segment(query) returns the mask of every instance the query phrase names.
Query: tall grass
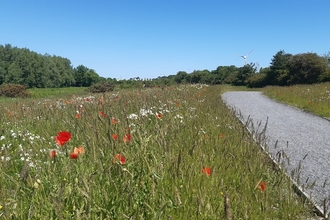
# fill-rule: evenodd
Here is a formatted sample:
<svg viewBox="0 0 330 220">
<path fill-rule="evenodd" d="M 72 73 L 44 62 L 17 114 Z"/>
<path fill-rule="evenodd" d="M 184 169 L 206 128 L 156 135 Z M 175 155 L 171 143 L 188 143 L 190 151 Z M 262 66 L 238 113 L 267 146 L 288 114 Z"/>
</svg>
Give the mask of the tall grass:
<svg viewBox="0 0 330 220">
<path fill-rule="evenodd" d="M 265 87 L 262 91 L 265 95 L 269 97 L 279 101 L 296 107 L 312 113 L 322 117 L 330 118 L 330 84 L 328 81 L 327 83 L 308 85 L 296 85 L 287 87 L 271 86 Z"/>
<path fill-rule="evenodd" d="M 60 97 L 62 98 L 67 97 L 71 97 L 72 95 L 73 94 L 78 95 L 82 95 L 86 94 L 86 87 L 69 87 L 65 88 L 34 88 L 28 89 L 29 92 L 33 98 L 53 98 Z"/>
<path fill-rule="evenodd" d="M 212 87 L 197 85 L 117 92 L 93 97 L 72 95 L 69 99 L 53 98 L 45 100 L 40 98 L 24 99 L 24 105 L 19 102 L 8 103 L 0 110 L 2 126 L 0 132 L 1 151 L 0 170 L 0 217 L 6 219 L 247 219 L 305 219 L 312 216 L 312 208 L 308 202 L 296 196 L 288 179 L 280 170 L 274 168 L 271 162 L 230 110 L 226 108 L 220 97 L 224 87 L 216 86 Z M 69 131 L 72 135 L 71 139 L 61 147 L 56 142 L 54 137 L 61 131 Z M 74 148 L 81 146 L 86 151 L 76 159 L 69 159 Z M 49 152 L 55 152 L 57 156 L 50 158 Z"/>
</svg>

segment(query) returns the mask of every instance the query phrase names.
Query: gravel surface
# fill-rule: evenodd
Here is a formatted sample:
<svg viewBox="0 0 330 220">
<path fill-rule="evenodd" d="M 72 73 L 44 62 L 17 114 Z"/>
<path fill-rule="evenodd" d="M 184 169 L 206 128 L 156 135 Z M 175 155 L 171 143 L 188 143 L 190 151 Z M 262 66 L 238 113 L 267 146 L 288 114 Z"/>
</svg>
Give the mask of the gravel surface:
<svg viewBox="0 0 330 220">
<path fill-rule="evenodd" d="M 223 100 L 229 108 L 233 109 L 235 113 L 244 124 L 247 123 L 247 127 L 252 132 L 261 133 L 267 122 L 264 142 L 261 144 L 274 160 L 285 170 L 287 174 L 298 186 L 311 201 L 315 203 L 318 209 L 323 213 L 324 203 L 324 199 L 328 199 L 325 206 L 327 210 L 325 214 L 329 212 L 330 204 L 330 121 L 289 106 L 274 101 L 266 97 L 260 92 L 227 92 L 222 95 Z"/>
</svg>

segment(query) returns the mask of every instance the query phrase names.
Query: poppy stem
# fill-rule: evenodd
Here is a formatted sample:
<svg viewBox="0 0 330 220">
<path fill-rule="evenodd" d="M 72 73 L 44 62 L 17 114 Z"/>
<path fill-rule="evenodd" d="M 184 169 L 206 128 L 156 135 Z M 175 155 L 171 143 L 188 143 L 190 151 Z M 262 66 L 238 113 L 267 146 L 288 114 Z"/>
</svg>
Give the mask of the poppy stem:
<svg viewBox="0 0 330 220">
<path fill-rule="evenodd" d="M 68 157 L 68 152 L 66 144 L 65 147 L 66 157 Z"/>
</svg>

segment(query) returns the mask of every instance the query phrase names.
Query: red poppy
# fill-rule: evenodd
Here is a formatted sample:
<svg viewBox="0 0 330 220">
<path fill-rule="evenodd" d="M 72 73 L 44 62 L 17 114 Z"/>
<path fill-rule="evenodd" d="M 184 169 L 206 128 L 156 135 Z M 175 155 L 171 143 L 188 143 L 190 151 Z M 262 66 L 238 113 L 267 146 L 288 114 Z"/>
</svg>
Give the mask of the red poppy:
<svg viewBox="0 0 330 220">
<path fill-rule="evenodd" d="M 118 135 L 116 134 L 112 134 L 112 139 L 117 140 L 118 139 Z"/>
<path fill-rule="evenodd" d="M 56 154 L 56 150 L 50 150 L 49 155 L 49 156 L 51 159 L 55 158 Z"/>
<path fill-rule="evenodd" d="M 202 172 L 206 174 L 208 176 L 212 175 L 211 174 L 211 168 L 210 167 L 206 167 L 202 169 Z"/>
<path fill-rule="evenodd" d="M 267 183 L 263 181 L 259 183 L 259 187 L 261 191 L 265 191 L 266 189 L 266 187 Z"/>
<path fill-rule="evenodd" d="M 104 112 L 100 111 L 99 110 L 99 114 L 104 118 L 106 117 L 106 114 Z"/>
<path fill-rule="evenodd" d="M 60 131 L 62 132 L 58 132 L 58 134 L 55 138 L 56 142 L 61 146 L 62 146 L 67 142 L 69 141 L 71 137 L 71 133 L 66 131 Z"/>
<path fill-rule="evenodd" d="M 79 157 L 79 153 L 77 152 L 72 152 L 72 154 L 71 152 L 69 156 L 70 158 L 71 159 L 77 159 Z"/>
<path fill-rule="evenodd" d="M 112 124 L 118 124 L 118 120 L 115 118 L 113 116 L 111 120 Z"/>
<path fill-rule="evenodd" d="M 157 116 L 158 119 L 161 119 L 162 118 L 162 114 L 160 113 L 158 113 Z"/>
<path fill-rule="evenodd" d="M 125 158 L 125 157 L 120 154 L 116 154 L 114 158 L 115 161 L 117 162 L 117 161 L 121 163 L 122 165 L 125 164 L 126 159 Z"/>
<path fill-rule="evenodd" d="M 75 117 L 77 119 L 81 118 L 81 114 L 77 113 Z"/>
<path fill-rule="evenodd" d="M 123 140 L 125 143 L 129 143 L 131 141 L 132 137 L 130 134 L 125 134 L 124 138 L 123 136 Z"/>
<path fill-rule="evenodd" d="M 74 150 L 74 152 L 80 154 L 84 154 L 85 152 L 85 151 L 84 147 L 75 147 Z"/>
</svg>

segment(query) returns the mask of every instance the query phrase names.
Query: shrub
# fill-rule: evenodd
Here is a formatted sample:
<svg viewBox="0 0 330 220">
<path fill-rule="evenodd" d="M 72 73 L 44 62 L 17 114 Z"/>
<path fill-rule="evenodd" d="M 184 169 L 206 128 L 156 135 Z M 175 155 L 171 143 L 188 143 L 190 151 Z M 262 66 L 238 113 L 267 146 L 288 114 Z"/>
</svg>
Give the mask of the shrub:
<svg viewBox="0 0 330 220">
<path fill-rule="evenodd" d="M 17 84 L 4 84 L 0 85 L 0 96 L 7 97 L 23 97 L 21 98 L 31 97 L 31 95 L 28 90 L 27 92 L 27 87 L 23 85 Z"/>
<path fill-rule="evenodd" d="M 258 88 L 266 86 L 267 82 L 266 84 L 266 74 L 254 74 L 250 76 L 245 82 L 249 88 Z"/>
<path fill-rule="evenodd" d="M 115 84 L 111 82 L 107 81 L 103 81 L 105 82 L 102 82 L 95 84 L 91 86 L 87 89 L 88 92 L 97 93 L 101 93 L 110 92 L 114 90 Z"/>
</svg>

